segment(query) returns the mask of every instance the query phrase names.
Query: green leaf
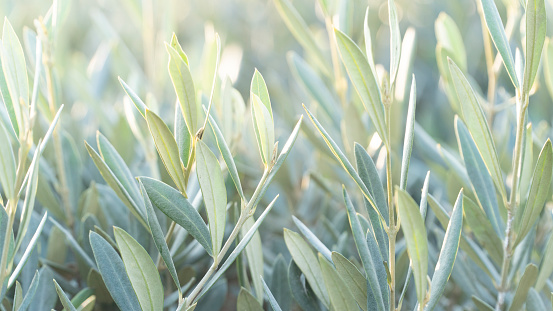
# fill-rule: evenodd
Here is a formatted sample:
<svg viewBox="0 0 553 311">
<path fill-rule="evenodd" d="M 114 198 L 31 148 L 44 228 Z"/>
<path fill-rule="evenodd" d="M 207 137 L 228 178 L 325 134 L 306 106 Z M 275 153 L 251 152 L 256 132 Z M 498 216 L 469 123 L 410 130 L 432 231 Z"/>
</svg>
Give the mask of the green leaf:
<svg viewBox="0 0 553 311">
<path fill-rule="evenodd" d="M 253 76 L 250 87 L 250 92 L 258 97 L 263 104 L 265 106 L 271 117 L 272 120 L 273 118 L 271 103 L 267 87 L 264 79 L 260 72 L 256 68 Z"/>
<path fill-rule="evenodd" d="M 328 307 L 330 304 L 329 296 L 324 284 L 321 268 L 316 256 L 311 249 L 309 245 L 299 234 L 288 229 L 284 228 L 284 240 L 292 258 L 305 276 L 306 280 L 309 284 L 318 298 L 322 301 L 324 305 Z"/>
<path fill-rule="evenodd" d="M 387 299 L 387 292 L 383 293 L 380 284 L 381 284 L 378 273 L 379 269 L 376 265 L 383 264 L 374 258 L 379 254 L 373 254 L 369 248 L 366 237 L 362 229 L 351 201 L 344 187 L 343 188 L 343 194 L 349 221 L 356 247 L 362 262 L 368 282 L 368 287 L 367 296 L 369 296 L 369 302 L 373 304 L 371 309 L 382 310 L 386 310 L 384 300 Z"/>
<path fill-rule="evenodd" d="M 145 113 L 146 120 L 157 150 L 164 165 L 171 178 L 175 183 L 180 191 L 186 196 L 186 183 L 184 175 L 184 166 L 180 159 L 179 149 L 175 140 L 170 130 L 160 117 L 153 112 L 147 109 Z"/>
<path fill-rule="evenodd" d="M 359 143 L 354 143 L 354 150 L 357 168 L 360 178 L 374 199 L 376 206 L 372 208 L 378 209 L 386 224 L 388 224 L 389 218 L 389 213 L 386 199 L 386 195 L 376 167 L 371 157 L 363 147 Z"/>
<path fill-rule="evenodd" d="M 442 245 L 440 253 L 431 282 L 429 299 L 425 307 L 425 310 L 433 310 L 443 293 L 447 282 L 453 269 L 459 246 L 462 228 L 463 212 L 463 191 L 461 190 L 457 198 Z"/>
<path fill-rule="evenodd" d="M 336 29 L 335 33 L 339 52 L 343 63 L 354 86 L 380 137 L 386 146 L 390 145 L 385 125 L 384 114 L 384 110 L 378 84 L 369 64 L 363 53 L 360 49 L 347 35 Z"/>
<path fill-rule="evenodd" d="M 393 85 L 396 77 L 400 61 L 401 51 L 401 36 L 400 32 L 396 6 L 394 0 L 388 0 L 389 23 L 390 31 L 390 83 Z"/>
<path fill-rule="evenodd" d="M 539 268 L 539 273 L 536 282 L 535 286 L 536 290 L 540 291 L 546 283 L 550 276 L 553 271 L 553 261 L 549 259 L 551 259 L 553 255 L 553 233 L 550 235 L 544 251 L 542 256 Z"/>
<path fill-rule="evenodd" d="M 408 193 L 396 187 L 397 204 L 399 212 L 399 216 L 401 223 L 401 227 L 404 233 L 408 253 L 412 262 L 413 272 L 418 300 L 420 305 L 424 305 L 426 295 L 427 285 L 428 255 L 428 244 L 425 225 L 418 206 Z"/>
<path fill-rule="evenodd" d="M 524 272 L 518 283 L 514 297 L 509 308 L 509 311 L 515 311 L 522 310 L 523 305 L 526 301 L 528 292 L 535 282 L 538 274 L 538 269 L 536 265 L 532 264 L 528 264 L 526 267 Z"/>
<path fill-rule="evenodd" d="M 0 153 L 0 184 L 6 196 L 10 198 L 17 194 L 14 193 L 14 188 L 16 172 L 16 164 L 12 146 L 10 141 L 8 132 L 5 128 L 1 121 L 0 124 L 0 141 L 3 141 L 2 145 L 3 147 Z"/>
<path fill-rule="evenodd" d="M 26 106 L 29 102 L 29 85 L 24 53 L 20 42 L 12 26 L 6 17 L 4 21 L 1 46 L 1 63 L 7 87 L 12 101 L 4 104 L 11 104 L 11 107 L 6 106 L 9 113 L 12 111 L 16 118 L 17 122 L 15 125 L 12 118 L 12 124 L 16 130 L 16 133 L 22 136 L 22 132 L 25 128 L 24 120 L 29 117 L 23 117 L 29 113 L 26 107 L 21 107 L 21 99 Z"/>
<path fill-rule="evenodd" d="M 527 298 L 526 303 L 526 308 L 527 310 L 538 311 L 545 311 L 547 310 L 541 298 L 539 293 L 533 288 L 530 288 Z"/>
<path fill-rule="evenodd" d="M 496 310 L 487 303 L 481 299 L 475 296 L 473 296 L 471 297 L 473 302 L 476 306 L 478 311 L 493 311 Z"/>
<path fill-rule="evenodd" d="M 252 93 L 251 97 L 252 103 L 252 117 L 256 139 L 263 163 L 264 163 L 267 167 L 272 160 L 274 145 L 274 125 L 271 113 L 266 106 L 258 96 Z"/>
<path fill-rule="evenodd" d="M 339 276 L 340 276 L 353 297 L 359 306 L 365 311 L 367 311 L 367 280 L 356 267 L 356 266 L 347 259 L 341 254 L 336 252 L 332 252 L 332 261 L 335 266 Z"/>
<path fill-rule="evenodd" d="M 465 216 L 465 220 L 469 227 L 480 244 L 488 253 L 491 259 L 498 265 L 502 263 L 503 259 L 503 243 L 494 230 L 488 218 L 479 206 L 467 197 L 464 196 L 463 205 Z"/>
<path fill-rule="evenodd" d="M 313 57 L 315 62 L 323 73 L 328 76 L 331 72 L 331 68 L 329 66 L 329 62 L 322 52 L 314 39 L 315 37 L 313 33 L 309 30 L 308 26 L 294 7 L 288 0 L 275 0 L 276 7 L 281 17 L 284 21 L 288 29 L 303 48 Z"/>
<path fill-rule="evenodd" d="M 363 194 L 371 204 L 373 208 L 378 214 L 382 220 L 382 221 L 386 223 L 385 219 L 380 212 L 375 200 L 367 188 L 367 187 L 344 154 L 339 148 L 338 146 L 310 111 L 305 106 L 302 106 L 315 126 L 320 133 L 333 154 L 343 167 L 346 171 L 353 179 L 357 185 L 361 190 Z"/>
<path fill-rule="evenodd" d="M 493 139 L 486 118 L 474 91 L 461 71 L 453 61 L 449 59 L 449 66 L 457 94 L 460 101 L 464 120 L 483 160 L 495 184 L 503 198 L 507 197 L 503 181 L 501 169 L 498 161 L 497 154 Z"/>
<path fill-rule="evenodd" d="M 195 132 L 198 128 L 199 110 L 196 101 L 194 84 L 190 70 L 188 65 L 177 51 L 166 42 L 166 49 L 170 56 L 168 66 L 169 72 L 177 97 L 179 103 L 188 129 L 191 136 L 195 136 Z"/>
<path fill-rule="evenodd" d="M 249 268 L 250 274 L 252 278 L 253 285 L 257 299 L 261 304 L 263 301 L 263 285 L 260 278 L 255 276 L 263 276 L 264 273 L 263 268 L 264 264 L 262 243 L 261 238 L 259 232 L 255 232 L 251 240 L 247 246 L 245 250 Z M 241 231 L 243 237 L 254 224 L 253 218 L 249 218 L 245 221 Z"/>
<path fill-rule="evenodd" d="M 153 239 L 154 243 L 160 254 L 176 286 L 178 291 L 180 291 L 181 286 L 178 278 L 174 263 L 171 257 L 171 255 L 162 230 L 157 218 L 151 202 L 146 190 L 141 180 L 139 182 L 140 188 L 145 205 L 146 209 L 147 218 L 147 222 L 151 232 Z"/>
<path fill-rule="evenodd" d="M 36 271 L 29 287 L 22 301 L 18 310 L 19 311 L 24 311 L 28 310 L 32 303 L 33 303 L 35 295 L 39 286 L 40 278 L 40 274 L 39 270 L 36 270 Z"/>
<path fill-rule="evenodd" d="M 123 311 L 129 311 L 142 310 L 136 294 L 131 284 L 129 277 L 125 271 L 125 267 L 123 262 L 117 253 L 108 242 L 95 232 L 90 232 L 89 238 L 99 271 L 106 286 L 117 306 Z"/>
<path fill-rule="evenodd" d="M 170 44 L 170 46 L 178 52 L 178 54 L 183 61 L 184 61 L 187 66 L 189 66 L 189 63 L 187 55 L 186 55 L 181 46 L 175 33 L 173 33 L 172 36 Z"/>
<path fill-rule="evenodd" d="M 331 252 L 308 227 L 304 224 L 299 219 L 294 216 L 292 216 L 293 221 L 298 228 L 302 234 L 313 247 L 320 253 L 329 261 L 332 261 Z"/>
<path fill-rule="evenodd" d="M 544 58 L 543 63 L 543 72 L 547 88 L 551 97 L 553 97 L 553 40 L 546 37 L 544 50 L 543 55 Z"/>
<path fill-rule="evenodd" d="M 235 248 L 230 254 L 214 275 L 209 280 L 206 284 L 203 289 L 197 297 L 199 299 L 209 290 L 226 271 L 249 243 L 257 230 L 266 217 L 273 207 L 275 202 L 278 197 L 278 194 L 266 208 L 253 225 L 250 229 L 243 237 Z"/>
<path fill-rule="evenodd" d="M 280 253 L 273 262 L 271 283 L 270 287 L 275 299 L 281 307 L 285 310 L 290 310 L 293 301 L 289 298 L 292 296 L 291 290 L 289 284 L 288 271 L 288 267 L 284 258 Z"/>
<path fill-rule="evenodd" d="M 369 25 L 369 7 L 368 5 L 365 13 L 364 24 L 364 34 L 365 44 L 366 56 L 370 66 L 371 70 L 372 73 L 376 80 L 377 79 L 378 79 L 375 67 L 372 49 L 372 43 L 370 30 Z"/>
<path fill-rule="evenodd" d="M 526 33 L 525 66 L 523 82 L 523 94 L 529 94 L 535 79 L 538 69 L 546 34 L 546 17 L 545 0 L 527 0 L 526 7 Z"/>
<path fill-rule="evenodd" d="M 345 283 L 342 279 L 338 273 L 330 263 L 319 253 L 319 264 L 320 264 L 324 282 L 328 290 L 332 307 L 336 310 L 353 310 L 358 311 L 359 309 L 355 300 Z"/>
<path fill-rule="evenodd" d="M 149 310 L 154 311 L 163 309 L 163 299 L 164 295 L 162 283 L 156 266 L 148 253 L 143 247 L 126 232 L 122 228 L 114 227 L 114 235 L 128 276 L 140 303 L 141 307 L 143 311 Z"/>
<path fill-rule="evenodd" d="M 407 115 L 407 121 L 405 131 L 401 169 L 400 184 L 400 188 L 405 191 L 407 184 L 408 173 L 410 161 L 414 138 L 415 115 L 416 107 L 416 81 L 414 75 L 413 76 L 410 94 L 409 105 Z"/>
<path fill-rule="evenodd" d="M 119 180 L 105 162 L 95 150 L 85 141 L 85 146 L 94 163 L 102 176 L 107 183 L 114 191 L 124 204 L 128 207 L 131 212 L 143 225 L 148 226 L 145 222 L 145 217 L 142 211 L 134 201 L 129 193 L 125 189 Z"/>
<path fill-rule="evenodd" d="M 208 228 L 201 217 L 198 212 L 181 193 L 164 183 L 148 177 L 140 177 L 139 179 L 142 183 L 149 199 L 153 205 L 178 224 L 185 229 L 202 245 L 209 255 L 213 255 Z"/>
<path fill-rule="evenodd" d="M 129 169 L 122 158 L 112 144 L 99 132 L 97 132 L 97 143 L 99 152 L 106 164 L 113 174 L 119 183 L 122 191 L 127 199 L 141 215 L 143 220 L 145 217 L 144 206 L 136 199 L 140 198 L 140 194 L 137 183 Z"/>
<path fill-rule="evenodd" d="M 551 142 L 548 138 L 542 149 L 538 158 L 534 171 L 527 202 L 525 206 L 520 206 L 515 217 L 515 228 L 516 236 L 515 245 L 517 245 L 526 235 L 534 225 L 540 214 L 549 195 L 550 185 L 552 180 L 553 168 L 553 151 Z"/>
<path fill-rule="evenodd" d="M 57 293 L 60 299 L 62 304 L 66 310 L 73 311 L 77 311 L 77 310 L 73 304 L 71 302 L 63 290 L 59 285 L 55 279 L 52 281 L 54 282 Z"/>
<path fill-rule="evenodd" d="M 148 108 L 135 92 L 120 78 L 122 77 L 118 77 L 118 79 L 124 90 L 131 100 L 141 115 L 145 118 L 146 118 L 146 111 Z"/>
<path fill-rule="evenodd" d="M 89 287 L 85 287 L 76 294 L 75 294 L 71 300 L 72 305 L 77 307 L 78 305 L 77 310 L 81 311 L 92 311 L 94 305 L 96 300 L 95 299 L 94 294 L 95 296 L 95 291 Z M 62 311 L 66 311 L 68 310 L 64 310 Z"/>
<path fill-rule="evenodd" d="M 178 149 L 180 158 L 185 168 L 192 164 L 190 162 L 193 145 L 193 138 L 190 134 L 187 127 L 182 114 L 182 110 L 180 109 L 179 105 L 175 105 L 175 111 L 174 134 L 175 139 Z"/>
<path fill-rule="evenodd" d="M 226 217 L 226 211 L 227 199 L 226 188 L 218 160 L 208 147 L 203 141 L 199 140 L 196 145 L 196 167 L 199 182 L 202 192 L 208 217 L 209 226 L 213 250 L 213 256 L 216 257 L 219 253 L 224 236 Z"/>
<path fill-rule="evenodd" d="M 340 127 L 340 122 L 342 114 L 334 97 L 324 82 L 310 65 L 298 55 L 292 51 L 287 54 L 288 63 L 293 75 L 311 97 L 317 102 L 330 118 L 333 122 L 337 129 Z"/>
<path fill-rule="evenodd" d="M 468 239 L 462 234 L 461 236 L 460 247 L 476 264 L 480 268 L 485 272 L 492 278 L 496 278 L 496 279 L 500 277 L 492 263 L 485 254 L 475 243 Z M 428 202 L 430 206 L 443 228 L 447 227 L 449 222 L 449 218 L 448 214 L 445 210 L 439 203 L 432 195 L 428 194 Z M 466 213 L 468 209 L 466 203 L 469 199 L 465 196 L 463 200 L 464 205 L 463 208 Z"/>
<path fill-rule="evenodd" d="M 240 290 L 237 300 L 237 310 L 250 311 L 262 311 L 264 310 L 261 305 L 255 298 L 252 294 L 242 287 Z"/>
<path fill-rule="evenodd" d="M 16 281 L 32 253 L 42 232 L 48 216 L 48 214 L 46 211 L 35 231 L 18 263 L 14 270 L 12 271 L 10 276 L 8 282 L 7 288 L 11 288 L 11 287 Z M 4 246 L 0 243 L 0 246 Z M 5 237 L 5 232 L 4 235 Z M 17 252 L 17 247 L 16 250 Z"/>
<path fill-rule="evenodd" d="M 292 132 L 286 142 L 267 177 L 267 179 L 260 189 L 259 193 L 265 193 L 274 177 L 288 156 L 296 140 L 303 120 L 303 116 L 301 116 L 294 128 Z M 255 200 L 252 205 L 253 210 L 261 200 L 262 196 L 257 196 Z"/>
<path fill-rule="evenodd" d="M 320 309 L 312 294 L 312 291 L 309 291 L 307 286 L 304 287 L 304 282 L 302 278 L 302 271 L 297 265 L 294 260 L 291 260 L 288 270 L 288 276 L 289 284 L 292 296 L 301 308 L 302 310 L 309 311 L 314 311 Z"/>
<path fill-rule="evenodd" d="M 211 115 L 209 117 L 209 123 L 215 135 L 216 141 L 220 152 L 227 167 L 230 176 L 242 200 L 246 201 L 243 191 L 238 172 L 231 152 L 225 140 L 223 135 L 215 121 Z"/>
<path fill-rule="evenodd" d="M 19 310 L 20 307 L 23 299 L 23 294 L 22 289 L 20 283 L 16 281 L 16 286 L 14 294 L 13 305 L 13 309 L 11 310 L 15 311 Z"/>
<path fill-rule="evenodd" d="M 267 294 L 269 302 L 273 310 L 274 311 L 282 311 L 282 310 L 279 305 L 269 288 L 263 278 L 260 275 L 260 278 L 263 284 L 264 289 Z"/>
<path fill-rule="evenodd" d="M 502 58 L 507 71 L 515 87 L 519 89 L 520 85 L 515 72 L 515 67 L 513 58 L 503 24 L 494 0 L 481 0 L 481 2 L 487 27 L 491 37 L 498 51 Z"/>
<path fill-rule="evenodd" d="M 480 205 L 485 213 L 486 217 L 491 223 L 495 232 L 498 237 L 503 238 L 504 234 L 504 228 L 503 221 L 500 214 L 495 190 L 492 179 L 487 170 L 484 162 L 478 151 L 477 147 L 464 123 L 456 115 L 455 120 L 455 129 L 460 150 L 462 154 L 466 169 L 471 182 L 472 188 Z"/>
<path fill-rule="evenodd" d="M 459 65 L 463 72 L 466 72 L 467 68 L 467 60 L 466 51 L 461 32 L 453 19 L 449 15 L 444 12 L 441 12 L 435 22 L 435 32 L 437 40 L 442 48 L 446 49 L 448 53 L 452 53 L 450 57 Z"/>
</svg>

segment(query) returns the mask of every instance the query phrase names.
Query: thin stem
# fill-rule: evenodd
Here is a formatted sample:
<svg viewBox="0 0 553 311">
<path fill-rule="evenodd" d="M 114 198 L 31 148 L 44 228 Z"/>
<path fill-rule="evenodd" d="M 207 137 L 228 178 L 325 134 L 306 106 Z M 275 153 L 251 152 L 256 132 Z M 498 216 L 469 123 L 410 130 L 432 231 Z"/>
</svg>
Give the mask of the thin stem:
<svg viewBox="0 0 553 311">
<path fill-rule="evenodd" d="M 261 190 L 266 182 L 275 162 L 271 162 L 270 166 L 266 169 L 264 171 L 263 175 L 254 192 L 250 200 L 241 210 L 239 218 L 229 237 L 226 241 L 218 255 L 214 260 L 213 264 L 186 299 L 186 304 L 185 309 L 193 304 L 203 288 L 212 275 L 216 272 L 219 264 L 221 262 L 239 233 L 246 220 L 253 215 L 258 197 L 262 195 Z"/>
<path fill-rule="evenodd" d="M 522 140 L 525 126 L 524 122 L 528 101 L 528 95 L 524 94 L 517 94 L 517 128 L 514 153 L 513 157 L 512 184 L 509 202 L 507 205 L 507 223 L 504 242 L 504 253 L 501 274 L 501 279 L 498 291 L 498 297 L 495 310 L 499 311 L 503 310 L 505 305 L 505 298 L 506 294 L 509 290 L 509 282 L 508 277 L 510 264 L 514 248 L 512 238 L 512 225 L 514 216 L 518 207 L 517 196 L 518 183 L 519 181 L 522 156 Z"/>
<path fill-rule="evenodd" d="M 62 142 L 59 133 L 59 125 L 54 131 L 52 135 L 53 142 L 56 161 L 56 165 L 58 176 L 60 183 L 57 188 L 57 190 L 61 196 L 67 219 L 67 224 L 69 228 L 73 228 L 73 215 L 71 207 L 71 203 L 69 197 L 69 191 L 68 184 L 65 172 L 66 172 L 64 161 Z M 46 48 L 43 57 L 43 61 L 47 85 L 48 94 L 47 94 L 50 112 L 54 116 L 57 110 L 55 100 L 55 96 L 53 80 L 52 66 L 51 55 L 47 53 L 50 49 Z"/>
<path fill-rule="evenodd" d="M 395 224 L 395 211 L 393 203 L 393 195 L 392 191 L 393 183 L 392 178 L 391 155 L 391 148 L 388 144 L 386 151 L 386 164 L 387 186 L 388 205 L 389 213 L 389 228 L 388 232 L 389 248 L 388 264 L 390 276 L 390 311 L 395 311 L 395 305 L 396 283 L 395 278 L 395 248 L 396 236 L 398 229 Z M 384 96 L 387 100 L 384 104 L 388 137 L 391 137 L 391 97 Z"/>
</svg>

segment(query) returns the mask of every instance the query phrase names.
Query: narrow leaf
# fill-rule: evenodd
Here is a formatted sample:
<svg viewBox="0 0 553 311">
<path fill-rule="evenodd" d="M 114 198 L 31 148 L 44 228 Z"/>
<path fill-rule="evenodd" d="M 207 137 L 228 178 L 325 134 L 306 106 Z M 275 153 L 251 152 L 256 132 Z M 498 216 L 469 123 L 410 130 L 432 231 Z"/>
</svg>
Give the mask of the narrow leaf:
<svg viewBox="0 0 553 311">
<path fill-rule="evenodd" d="M 325 257 L 328 261 L 332 262 L 332 257 L 331 252 L 317 237 L 306 225 L 293 215 L 292 217 L 293 221 L 303 235 L 312 246 Z"/>
<path fill-rule="evenodd" d="M 358 311 L 359 309 L 351 293 L 345 283 L 331 264 L 319 253 L 319 263 L 321 267 L 322 275 L 326 286 L 328 290 L 332 307 L 336 310 L 343 310 L 347 311 L 350 310 L 354 311 Z"/>
<path fill-rule="evenodd" d="M 188 64 L 186 63 L 177 50 L 166 43 L 166 49 L 170 56 L 168 66 L 169 72 L 177 97 L 179 103 L 188 129 L 191 136 L 195 136 L 195 132 L 198 128 L 199 110 L 196 103 L 194 83 L 192 77 Z"/>
<path fill-rule="evenodd" d="M 110 244 L 95 232 L 90 232 L 90 241 L 99 270 L 103 280 L 113 299 L 119 308 L 123 311 L 130 311 L 141 310 L 141 306 L 127 274 L 126 274 L 123 262 L 117 253 Z"/>
<path fill-rule="evenodd" d="M 410 161 L 414 138 L 415 113 L 416 109 L 416 81 L 414 75 L 413 76 L 410 94 L 409 105 L 407 115 L 407 121 L 405 131 L 401 169 L 400 184 L 400 188 L 405 191 L 407 184 L 408 173 Z"/>
<path fill-rule="evenodd" d="M 484 162 L 478 151 L 477 147 L 464 123 L 456 115 L 455 120 L 455 129 L 459 146 L 472 187 L 477 199 L 485 213 L 488 219 L 491 223 L 498 237 L 502 238 L 504 235 L 504 230 L 503 221 L 500 214 L 495 190 L 492 179 L 487 170 Z"/>
<path fill-rule="evenodd" d="M 196 166 L 198 178 L 202 192 L 207 212 L 213 250 L 213 256 L 216 257 L 219 253 L 224 236 L 226 217 L 226 211 L 227 199 L 226 188 L 218 160 L 208 147 L 203 141 L 199 140 L 196 146 Z"/>
<path fill-rule="evenodd" d="M 315 37 L 308 27 L 306 23 L 297 11 L 289 1 L 290 0 L 275 0 L 275 4 L 278 11 L 291 33 L 305 50 L 312 56 L 313 56 L 316 63 L 325 75 L 329 75 L 331 71 L 329 67 L 329 62 L 322 52 L 314 39 Z"/>
<path fill-rule="evenodd" d="M 412 260 L 413 272 L 416 287 L 417 297 L 419 304 L 423 305 L 426 296 L 427 284 L 428 256 L 428 244 L 425 225 L 417 205 L 408 193 L 396 187 L 397 203 L 402 230 L 403 230 L 410 259 Z"/>
<path fill-rule="evenodd" d="M 114 235 L 124 264 L 131 283 L 136 293 L 141 306 L 143 310 L 162 310 L 164 293 L 159 274 L 157 268 L 149 255 L 143 247 L 126 232 L 122 228 L 114 227 Z"/>
<path fill-rule="evenodd" d="M 370 193 L 366 186 L 347 158 L 334 141 L 318 121 L 308 109 L 303 105 L 304 109 L 307 113 L 309 117 L 317 129 L 321 134 L 331 151 L 342 166 L 346 171 L 353 179 L 362 192 L 365 197 L 371 204 L 373 208 L 378 214 L 384 223 L 385 219 L 382 215 L 377 207 L 376 201 Z"/>
<path fill-rule="evenodd" d="M 459 246 L 462 228 L 463 212 L 463 192 L 461 189 L 454 206 L 442 245 L 440 253 L 432 279 L 429 299 L 425 307 L 425 310 L 433 310 L 443 293 L 444 289 L 453 269 Z"/>
<path fill-rule="evenodd" d="M 508 74 L 512 81 L 515 88 L 519 88 L 520 84 L 515 73 L 515 69 L 514 60 L 510 48 L 509 42 L 507 38 L 503 24 L 494 0 L 481 0 L 481 2 L 487 27 L 491 37 L 498 51 L 502 58 Z"/>
<path fill-rule="evenodd" d="M 553 271 L 553 261 L 549 259 L 551 259 L 553 255 L 553 233 L 550 235 L 544 251 L 542 256 L 539 268 L 539 273 L 536 282 L 535 287 L 537 291 L 541 290 L 546 283 L 550 276 Z"/>
<path fill-rule="evenodd" d="M 252 93 L 251 100 L 252 98 L 252 116 L 255 134 L 263 163 L 268 166 L 272 159 L 274 144 L 274 126 L 272 116 L 270 111 L 258 96 Z"/>
<path fill-rule="evenodd" d="M 457 94 L 460 101 L 464 120 L 483 160 L 492 178 L 502 197 L 506 198 L 506 191 L 503 181 L 501 169 L 499 165 L 497 154 L 493 139 L 486 118 L 474 91 L 459 68 L 449 59 L 449 66 Z M 485 1 L 494 1 L 492 0 L 482 0 Z"/>
<path fill-rule="evenodd" d="M 509 308 L 509 311 L 515 311 L 522 310 L 523 305 L 526 301 L 528 292 L 535 282 L 538 274 L 538 269 L 536 265 L 532 264 L 528 264 L 526 267 L 524 272 L 518 283 L 514 297 Z"/>
<path fill-rule="evenodd" d="M 246 201 L 243 191 L 242 187 L 238 173 L 232 154 L 225 140 L 223 135 L 215 121 L 211 115 L 209 117 L 209 123 L 215 135 L 217 145 L 229 172 L 229 174 L 242 200 Z"/>
<path fill-rule="evenodd" d="M 77 311 L 77 310 L 73 304 L 71 302 L 63 290 L 59 285 L 55 279 L 53 281 L 55 285 L 56 291 L 60 299 L 62 304 L 66 310 L 73 311 Z"/>
<path fill-rule="evenodd" d="M 213 255 L 212 246 L 210 242 L 210 237 L 208 229 L 198 212 L 180 192 L 160 181 L 146 177 L 141 177 L 139 180 L 141 181 L 148 197 L 153 205 L 178 224 L 185 229 L 202 245 L 209 255 Z"/>
<path fill-rule="evenodd" d="M 8 198 L 10 198 L 15 195 L 14 190 L 15 179 L 16 173 L 16 164 L 12 146 L 10 141 L 8 132 L 5 128 L 1 121 L 0 124 L 0 141 L 2 141 L 2 145 L 3 147 L 0 153 L 0 186 L 2 187 L 3 191 Z"/>
<path fill-rule="evenodd" d="M 237 302 L 237 310 L 250 311 L 263 311 L 263 309 L 261 305 L 252 294 L 242 287 L 238 295 Z"/>
<path fill-rule="evenodd" d="M 353 263 L 352 263 L 341 254 L 336 252 L 332 252 L 332 261 L 336 268 L 336 270 L 357 303 L 364 311 L 367 311 L 367 280 L 355 266 Z"/>
<path fill-rule="evenodd" d="M 384 109 L 376 78 L 373 73 L 369 64 L 363 53 L 360 49 L 347 35 L 336 29 L 335 33 L 338 47 L 343 63 L 353 84 L 379 135 L 386 146 L 388 146 L 389 142 L 385 125 L 384 116 Z"/>
<path fill-rule="evenodd" d="M 260 275 L 260 278 L 263 284 L 264 289 L 267 294 L 269 301 L 270 304 L 273 310 L 274 311 L 282 311 L 282 310 L 279 305 L 269 288 L 263 278 Z"/>
<path fill-rule="evenodd" d="M 374 307 L 378 310 L 386 310 L 384 302 L 385 294 L 381 292 L 380 281 L 377 274 L 378 268 L 374 265 L 378 264 L 373 255 L 370 251 L 367 242 L 365 234 L 363 232 L 352 203 L 344 187 L 343 188 L 343 193 L 349 220 L 355 243 L 357 249 L 363 265 L 368 282 L 368 290 L 367 295 L 371 297 L 374 302 Z"/>
<path fill-rule="evenodd" d="M 524 207 L 519 207 L 515 220 L 515 226 L 516 238 L 515 245 L 519 243 L 523 239 L 533 226 L 540 214 L 549 195 L 550 185 L 552 180 L 553 168 L 553 151 L 551 142 L 548 138 L 541 151 L 536 164 L 533 175 L 527 202 Z"/>
<path fill-rule="evenodd" d="M 309 284 L 319 299 L 328 307 L 330 303 L 327 290 L 324 286 L 324 283 L 320 265 L 315 254 L 314 254 L 309 245 L 299 234 L 285 228 L 284 231 L 284 240 L 292 258 L 305 276 L 306 280 Z"/>
<path fill-rule="evenodd" d="M 400 61 L 401 51 L 401 36 L 399 28 L 399 24 L 395 2 L 394 0 L 388 0 L 389 23 L 390 31 L 390 82 L 393 86 L 396 77 Z"/>
<path fill-rule="evenodd" d="M 546 35 L 546 17 L 545 0 L 527 0 L 526 7 L 526 33 L 525 66 L 523 82 L 523 94 L 529 94 L 535 79 L 538 69 Z"/>
<path fill-rule="evenodd" d="M 179 150 L 174 137 L 169 129 L 162 119 L 153 112 L 147 109 L 145 113 L 146 120 L 157 150 L 167 171 L 181 192 L 186 196 L 186 183 L 184 175 L 184 169 L 183 164 L 180 159 Z"/>
<path fill-rule="evenodd" d="M 177 274 L 173 260 L 172 260 L 170 252 L 160 225 L 147 192 L 142 182 L 143 181 L 139 181 L 140 188 L 144 202 L 145 202 L 148 226 L 149 226 L 155 244 L 176 286 L 179 291 L 181 287 Z"/>
<path fill-rule="evenodd" d="M 131 100 L 141 115 L 145 118 L 146 118 L 146 111 L 148 108 L 135 92 L 120 78 L 122 77 L 118 77 L 118 79 L 124 90 Z"/>
</svg>

